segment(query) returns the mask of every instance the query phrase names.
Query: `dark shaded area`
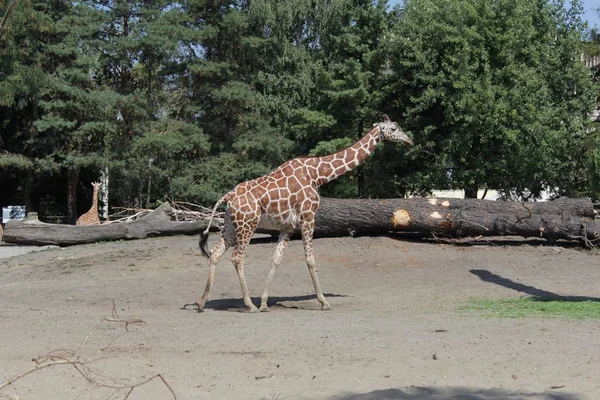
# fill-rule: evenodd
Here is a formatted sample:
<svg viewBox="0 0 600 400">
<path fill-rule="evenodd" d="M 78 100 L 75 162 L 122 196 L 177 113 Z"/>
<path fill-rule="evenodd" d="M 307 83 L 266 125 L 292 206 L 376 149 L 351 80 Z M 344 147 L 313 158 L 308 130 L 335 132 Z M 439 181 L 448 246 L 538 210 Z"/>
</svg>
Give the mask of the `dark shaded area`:
<svg viewBox="0 0 600 400">
<path fill-rule="evenodd" d="M 533 296 L 534 300 L 543 301 L 557 301 L 555 300 L 573 302 L 592 301 L 596 302 L 600 301 L 600 298 L 596 297 L 580 296 L 566 296 L 536 288 L 536 287 L 519 283 L 492 273 L 486 270 L 470 270 L 471 273 L 479 277 L 483 281 L 499 285 L 528 295 Z"/>
<path fill-rule="evenodd" d="M 583 397 L 573 394 L 550 391 L 539 393 L 521 393 L 499 389 L 487 389 L 452 387 L 423 387 L 411 386 L 403 388 L 393 388 L 380 390 L 359 394 L 351 394 L 337 395 L 329 398 L 339 400 L 525 400 L 529 399 L 542 400 L 582 400 Z"/>
<path fill-rule="evenodd" d="M 285 302 L 298 302 L 314 300 L 314 310 L 320 309 L 320 305 L 315 294 L 310 295 L 294 296 L 283 296 L 279 297 L 275 296 L 269 297 L 268 302 L 268 307 L 295 308 L 299 308 L 306 309 L 306 308 L 298 306 L 279 304 Z M 205 304 L 205 309 L 224 310 L 233 310 L 235 311 L 245 309 L 245 305 L 242 298 L 230 298 L 210 300 Z M 324 293 L 325 298 L 347 297 L 347 295 L 338 294 Z M 258 306 L 261 300 L 260 297 L 252 297 L 251 299 L 254 304 Z M 192 307 L 186 309 L 196 311 L 198 310 Z"/>
</svg>

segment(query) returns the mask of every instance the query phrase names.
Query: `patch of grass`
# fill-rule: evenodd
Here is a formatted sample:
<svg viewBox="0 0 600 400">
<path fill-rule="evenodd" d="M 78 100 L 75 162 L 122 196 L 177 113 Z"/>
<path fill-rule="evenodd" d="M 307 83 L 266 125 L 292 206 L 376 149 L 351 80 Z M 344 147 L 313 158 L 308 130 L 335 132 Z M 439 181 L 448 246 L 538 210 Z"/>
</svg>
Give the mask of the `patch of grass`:
<svg viewBox="0 0 600 400">
<path fill-rule="evenodd" d="M 546 299 L 535 297 L 523 297 L 519 298 L 492 300 L 475 298 L 471 299 L 464 305 L 458 308 L 459 312 L 472 314 L 474 313 L 487 317 L 510 318 L 543 317 L 555 317 L 577 319 L 600 319 L 600 302 L 591 300 L 560 300 Z"/>
</svg>

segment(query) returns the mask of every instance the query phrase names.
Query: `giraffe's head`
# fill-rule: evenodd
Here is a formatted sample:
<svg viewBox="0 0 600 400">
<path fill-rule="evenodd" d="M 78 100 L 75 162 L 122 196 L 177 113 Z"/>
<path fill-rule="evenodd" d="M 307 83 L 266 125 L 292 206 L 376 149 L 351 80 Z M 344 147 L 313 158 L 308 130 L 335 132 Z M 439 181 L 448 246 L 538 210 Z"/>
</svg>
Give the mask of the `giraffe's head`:
<svg viewBox="0 0 600 400">
<path fill-rule="evenodd" d="M 101 182 L 92 182 L 92 187 L 93 185 L 94 190 L 98 190 L 100 188 L 101 184 Z"/>
<path fill-rule="evenodd" d="M 373 125 L 379 127 L 379 131 L 381 139 L 393 142 L 403 142 L 411 146 L 413 145 L 413 142 L 407 134 L 398 126 L 396 122 L 391 121 L 389 117 L 384 114 L 384 122 L 378 123 Z"/>
</svg>

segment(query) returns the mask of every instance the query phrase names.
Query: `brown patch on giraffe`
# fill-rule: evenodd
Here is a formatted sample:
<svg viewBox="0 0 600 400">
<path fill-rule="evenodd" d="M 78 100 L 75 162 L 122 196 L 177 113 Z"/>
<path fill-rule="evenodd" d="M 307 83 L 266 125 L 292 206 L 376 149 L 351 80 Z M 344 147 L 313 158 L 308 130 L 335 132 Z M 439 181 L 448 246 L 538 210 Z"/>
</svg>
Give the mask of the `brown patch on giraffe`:
<svg viewBox="0 0 600 400">
<path fill-rule="evenodd" d="M 280 209 L 280 202 L 278 201 L 272 201 L 265 209 L 267 214 L 270 215 L 276 215 L 279 213 Z"/>
<path fill-rule="evenodd" d="M 288 176 L 293 175 L 294 171 L 294 168 L 288 162 L 288 164 L 281 168 L 281 169 L 279 172 L 279 177 Z"/>
<path fill-rule="evenodd" d="M 398 209 L 394 212 L 392 220 L 392 226 L 395 227 L 409 227 L 411 222 L 411 218 L 410 213 L 406 210 L 402 209 Z"/>
<path fill-rule="evenodd" d="M 331 164 L 333 167 L 333 168 L 337 169 L 343 166 L 344 165 L 344 161 L 340 159 L 334 159 L 331 163 Z"/>
<path fill-rule="evenodd" d="M 370 154 L 366 152 L 364 148 L 360 147 L 362 148 L 358 149 L 358 155 L 359 159 L 366 159 L 369 155 Z"/>
<path fill-rule="evenodd" d="M 287 185 L 288 188 L 291 193 L 295 193 L 301 190 L 302 186 L 299 180 L 294 176 L 288 178 Z"/>
</svg>

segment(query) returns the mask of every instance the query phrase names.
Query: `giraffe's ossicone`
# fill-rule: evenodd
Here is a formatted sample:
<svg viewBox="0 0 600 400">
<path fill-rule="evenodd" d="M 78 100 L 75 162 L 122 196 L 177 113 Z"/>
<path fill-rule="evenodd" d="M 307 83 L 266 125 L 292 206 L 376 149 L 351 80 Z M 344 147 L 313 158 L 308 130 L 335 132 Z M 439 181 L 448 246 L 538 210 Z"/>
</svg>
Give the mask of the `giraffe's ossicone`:
<svg viewBox="0 0 600 400">
<path fill-rule="evenodd" d="M 315 214 L 319 206 L 319 197 L 318 188 L 356 168 L 373 152 L 378 143 L 385 140 L 413 145 L 412 141 L 397 125 L 386 116 L 384 121 L 377 124 L 356 143 L 336 153 L 320 157 L 299 157 L 286 162 L 267 175 L 238 184 L 233 190 L 223 196 L 215 205 L 207 229 L 201 234 L 200 245 L 202 253 L 209 258 L 209 272 L 205 290 L 199 302 L 187 305 L 197 305 L 199 312 L 203 309 L 209 296 L 217 263 L 227 249 L 234 246 L 232 261 L 237 271 L 241 286 L 244 302 L 249 311 L 254 312 L 260 310 L 251 301 L 244 274 L 243 263 L 244 254 L 252 236 L 259 225 L 263 227 L 281 231 L 272 264 L 261 299 L 260 311 L 268 311 L 268 292 L 276 270 L 280 265 L 283 253 L 293 232 L 299 227 L 302 236 L 306 260 L 318 300 L 322 309 L 330 309 L 330 305 L 323 295 L 317 275 L 312 246 Z M 219 240 L 209 253 L 207 249 L 209 230 L 217 208 L 227 202 L 224 227 Z"/>
</svg>

